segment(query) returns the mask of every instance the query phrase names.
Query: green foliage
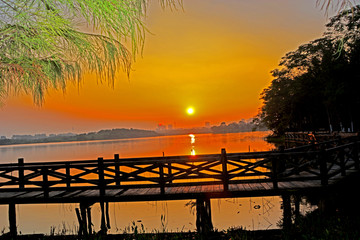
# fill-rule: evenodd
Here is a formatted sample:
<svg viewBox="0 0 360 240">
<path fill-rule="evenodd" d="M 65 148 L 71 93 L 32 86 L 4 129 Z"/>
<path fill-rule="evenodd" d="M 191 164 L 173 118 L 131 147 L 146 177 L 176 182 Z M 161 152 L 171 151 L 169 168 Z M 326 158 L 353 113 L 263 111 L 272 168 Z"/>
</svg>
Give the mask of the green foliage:
<svg viewBox="0 0 360 240">
<path fill-rule="evenodd" d="M 105 80 L 113 84 L 116 72 L 122 68 L 128 75 L 135 56 L 143 47 L 146 29 L 142 21 L 146 14 L 147 0 L 34 0 L 30 1 L 16 0 L 0 0 L 0 98 L 4 98 L 9 93 L 22 91 L 32 94 L 35 104 L 41 104 L 44 100 L 44 93 L 49 87 L 65 89 L 66 81 L 78 81 L 84 72 L 95 72 L 99 77 L 101 81 Z M 176 6 L 177 0 L 159 0 L 163 6 Z"/>
<path fill-rule="evenodd" d="M 354 0 L 336 0 L 338 1 L 330 0 L 317 0 L 316 2 L 318 6 L 321 6 L 321 8 L 327 10 L 325 11 L 329 11 L 331 9 L 335 10 L 339 12 L 342 10 L 347 9 L 352 9 L 355 7 Z"/>
<path fill-rule="evenodd" d="M 340 130 L 349 128 L 354 131 L 360 129 L 360 116 L 357 110 L 360 106 L 360 100 L 358 92 L 360 85 L 360 36 L 359 32 L 360 22 L 360 7 L 356 6 L 351 10 L 344 11 L 332 18 L 326 26 L 326 30 L 323 37 L 300 46 L 295 51 L 287 53 L 280 62 L 279 68 L 272 71 L 273 80 L 270 86 L 263 90 L 261 97 L 264 104 L 257 118 L 263 122 L 277 134 L 282 134 L 286 131 L 323 130 Z"/>
</svg>

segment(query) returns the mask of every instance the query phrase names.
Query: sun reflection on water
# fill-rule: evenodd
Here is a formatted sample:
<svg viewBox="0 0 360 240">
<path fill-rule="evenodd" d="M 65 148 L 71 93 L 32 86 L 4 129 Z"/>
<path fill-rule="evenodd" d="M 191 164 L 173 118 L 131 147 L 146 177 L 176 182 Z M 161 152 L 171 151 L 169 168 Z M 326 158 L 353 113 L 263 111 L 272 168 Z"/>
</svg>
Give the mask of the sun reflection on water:
<svg viewBox="0 0 360 240">
<path fill-rule="evenodd" d="M 194 143 L 195 143 L 195 136 L 196 135 L 192 134 L 187 135 L 190 137 L 191 148 L 191 152 L 189 153 L 193 156 L 194 156 L 196 155 Z"/>
</svg>

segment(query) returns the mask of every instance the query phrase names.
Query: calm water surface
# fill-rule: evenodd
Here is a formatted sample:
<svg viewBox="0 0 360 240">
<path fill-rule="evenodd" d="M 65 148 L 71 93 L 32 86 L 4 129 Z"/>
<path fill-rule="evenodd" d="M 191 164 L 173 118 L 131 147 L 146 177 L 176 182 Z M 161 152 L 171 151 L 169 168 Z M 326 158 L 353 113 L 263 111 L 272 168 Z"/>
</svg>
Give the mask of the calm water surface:
<svg viewBox="0 0 360 240">
<path fill-rule="evenodd" d="M 118 154 L 122 157 L 134 157 L 157 156 L 183 155 L 220 153 L 222 147 L 228 152 L 263 151 L 273 149 L 273 145 L 264 141 L 264 136 L 268 135 L 268 132 L 252 132 L 250 133 L 208 134 L 184 135 L 131 139 L 96 141 L 37 144 L 6 146 L 0 147 L 0 163 L 16 163 L 18 158 L 24 158 L 26 162 L 31 162 L 69 160 L 94 160 L 99 157 L 112 158 L 114 154 Z M 181 231 L 195 230 L 195 217 L 193 209 L 184 205 L 191 200 L 184 201 L 167 201 L 124 203 L 110 203 L 110 222 L 111 226 L 110 233 L 121 233 L 131 226 L 143 226 L 149 232 L 154 230 Z M 217 199 L 211 200 L 212 216 L 214 227 L 221 230 L 236 226 L 241 226 L 247 229 L 260 229 L 277 228 L 277 223 L 281 218 L 282 213 L 280 209 L 281 198 L 277 197 L 260 197 L 258 198 Z M 17 205 L 17 220 L 18 230 L 22 233 L 50 233 L 51 228 L 56 234 L 65 230 L 69 233 L 76 233 L 78 227 L 75 210 L 78 204 L 31 204 L 27 205 Z M 8 231 L 8 223 L 7 206 L 0 205 L 0 230 Z M 100 206 L 96 203 L 92 208 L 92 217 L 95 230 L 98 231 L 100 227 Z"/>
</svg>

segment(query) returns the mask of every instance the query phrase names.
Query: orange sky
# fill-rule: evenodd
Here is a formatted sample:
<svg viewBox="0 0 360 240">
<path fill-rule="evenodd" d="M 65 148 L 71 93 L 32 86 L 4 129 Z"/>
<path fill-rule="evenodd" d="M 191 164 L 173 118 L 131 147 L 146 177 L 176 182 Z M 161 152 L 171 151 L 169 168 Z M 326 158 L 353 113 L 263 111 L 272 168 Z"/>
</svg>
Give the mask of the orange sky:
<svg viewBox="0 0 360 240">
<path fill-rule="evenodd" d="M 301 44 L 322 36 L 326 19 L 325 13 L 316 4 L 316 0 L 256 0 L 252 1 L 242 0 L 184 0 L 184 10 L 172 11 L 168 9 L 161 9 L 158 2 L 154 0 L 149 7 L 148 16 L 145 22 L 152 34 L 147 34 L 143 56 L 138 56 L 129 80 L 122 72 L 117 78 L 114 89 L 106 84 L 98 84 L 94 75 L 86 74 L 79 89 L 77 85 L 69 85 L 65 93 L 53 90 L 47 93 L 44 105 L 40 108 L 33 105 L 31 96 L 20 95 L 8 97 L 0 111 L 0 135 L 71 132 L 97 131 L 101 129 L 127 127 L 155 129 L 158 123 L 175 125 L 175 127 L 203 126 L 206 121 L 212 124 L 235 121 L 255 116 L 261 104 L 259 94 L 271 81 L 270 71 L 275 68 L 284 54 L 295 49 Z M 195 114 L 188 116 L 185 109 L 189 106 L 194 106 Z"/>
</svg>

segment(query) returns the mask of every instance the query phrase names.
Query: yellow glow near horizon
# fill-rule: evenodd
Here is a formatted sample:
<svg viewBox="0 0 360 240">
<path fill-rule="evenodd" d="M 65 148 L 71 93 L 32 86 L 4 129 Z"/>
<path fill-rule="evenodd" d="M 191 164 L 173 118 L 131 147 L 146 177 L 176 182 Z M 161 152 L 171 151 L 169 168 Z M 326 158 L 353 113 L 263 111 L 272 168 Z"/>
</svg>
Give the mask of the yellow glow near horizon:
<svg viewBox="0 0 360 240">
<path fill-rule="evenodd" d="M 195 111 L 193 107 L 188 107 L 186 111 L 188 115 L 193 115 Z"/>
</svg>

